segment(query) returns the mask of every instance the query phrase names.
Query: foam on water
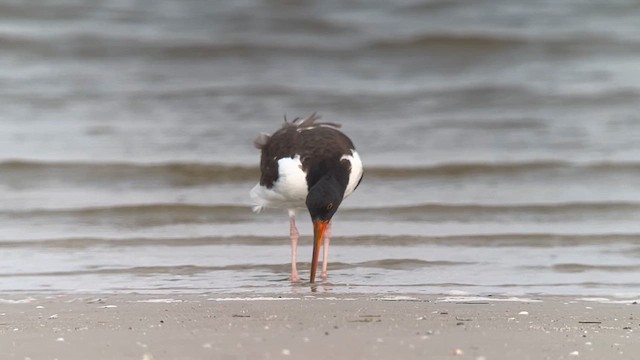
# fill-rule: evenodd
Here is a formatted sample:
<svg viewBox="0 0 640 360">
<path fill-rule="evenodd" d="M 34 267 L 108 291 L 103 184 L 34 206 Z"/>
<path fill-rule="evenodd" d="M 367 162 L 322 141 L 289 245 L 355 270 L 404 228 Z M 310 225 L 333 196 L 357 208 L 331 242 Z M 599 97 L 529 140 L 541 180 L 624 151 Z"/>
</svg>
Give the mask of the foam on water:
<svg viewBox="0 0 640 360">
<path fill-rule="evenodd" d="M 542 300 L 527 298 L 513 297 L 503 298 L 493 297 L 471 296 L 453 296 L 451 297 L 438 298 L 435 302 L 449 302 L 462 303 L 485 302 L 524 302 L 529 303 L 542 302 Z"/>
<path fill-rule="evenodd" d="M 0 303 L 3 304 L 25 304 L 30 303 L 36 300 L 35 298 L 31 297 L 26 297 L 28 298 L 20 299 L 0 299 Z"/>
<path fill-rule="evenodd" d="M 291 297 L 274 297 L 260 296 L 258 297 L 236 297 L 214 298 L 209 298 L 206 300 L 213 301 L 219 301 L 217 302 L 224 301 L 282 301 L 299 300 L 303 299 L 298 297 L 297 298 Z"/>
</svg>

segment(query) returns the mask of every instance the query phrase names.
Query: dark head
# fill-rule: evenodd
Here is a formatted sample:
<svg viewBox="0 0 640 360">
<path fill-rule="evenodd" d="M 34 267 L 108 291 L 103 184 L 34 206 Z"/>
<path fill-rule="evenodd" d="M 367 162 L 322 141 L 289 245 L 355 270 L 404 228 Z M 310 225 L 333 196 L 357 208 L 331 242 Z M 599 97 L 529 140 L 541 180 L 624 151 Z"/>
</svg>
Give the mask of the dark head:
<svg viewBox="0 0 640 360">
<path fill-rule="evenodd" d="M 333 216 L 336 212 L 343 198 L 344 191 L 344 187 L 341 187 L 338 182 L 329 177 L 323 177 L 320 181 L 310 188 L 306 200 L 306 205 L 312 219 L 315 223 L 316 220 L 326 222 L 330 221 Z"/>
<path fill-rule="evenodd" d="M 334 176 L 324 176 L 310 188 L 306 200 L 306 205 L 311 216 L 314 230 L 314 241 L 310 280 L 312 284 L 315 280 L 315 278 L 320 250 L 327 226 L 342 202 L 346 184 Z"/>
</svg>

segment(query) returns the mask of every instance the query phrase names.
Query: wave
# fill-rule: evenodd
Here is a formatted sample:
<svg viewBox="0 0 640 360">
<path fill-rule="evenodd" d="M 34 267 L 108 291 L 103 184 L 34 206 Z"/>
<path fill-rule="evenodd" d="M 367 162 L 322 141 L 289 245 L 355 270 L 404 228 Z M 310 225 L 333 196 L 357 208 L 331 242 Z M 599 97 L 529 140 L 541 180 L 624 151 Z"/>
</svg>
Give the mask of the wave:
<svg viewBox="0 0 640 360">
<path fill-rule="evenodd" d="M 429 124 L 428 129 L 444 129 L 467 130 L 471 129 L 476 130 L 498 131 L 503 130 L 517 130 L 521 129 L 526 130 L 539 130 L 545 128 L 545 120 L 538 118 L 524 118 L 491 119 L 485 118 L 476 118 L 467 120 L 451 118 L 444 120 L 437 121 L 431 124 Z"/>
<path fill-rule="evenodd" d="M 11 220 L 23 220 L 32 223 L 42 222 L 47 223 L 73 223 L 77 226 L 106 225 L 128 228 L 140 228 L 169 225 L 184 224 L 202 224 L 252 222 L 258 220 L 249 205 L 206 205 L 171 203 L 154 203 L 152 204 L 126 205 L 99 207 L 51 209 L 40 209 L 21 211 L 0 211 L 0 218 L 7 218 Z"/>
<path fill-rule="evenodd" d="M 580 163 L 568 161 L 554 160 L 532 160 L 534 161 L 518 162 L 470 163 L 448 163 L 417 167 L 381 167 L 365 168 L 365 176 L 381 178 L 435 176 L 463 176 L 486 175 L 504 175 L 563 170 L 577 170 L 583 172 L 595 172 L 593 173 L 620 171 L 631 172 L 640 172 L 640 163 L 634 162 L 602 162 Z"/>
<path fill-rule="evenodd" d="M 282 263 L 280 264 L 235 264 L 223 266 L 206 266 L 188 265 L 166 266 L 150 266 L 115 268 L 106 268 L 70 271 L 33 272 L 13 273 L 1 273 L 0 277 L 58 276 L 97 275 L 120 274 L 147 275 L 152 274 L 191 275 L 216 271 L 235 271 L 264 270 L 276 273 L 285 273 L 290 269 L 291 263 Z M 429 261 L 417 259 L 383 259 L 381 260 L 374 260 L 356 263 L 332 262 L 331 265 L 332 270 L 352 269 L 361 267 L 391 270 L 409 270 L 427 267 L 466 265 L 470 263 L 463 262 L 441 261 Z M 305 262 L 298 262 L 299 266 L 305 267 L 309 267 L 311 263 Z"/>
<path fill-rule="evenodd" d="M 290 37 L 288 41 L 276 41 L 267 33 L 252 39 L 230 39 L 222 37 L 218 42 L 199 38 L 171 38 L 171 34 L 161 38 L 134 33 L 112 32 L 108 31 L 88 33 L 71 31 L 50 35 L 39 32 L 27 33 L 18 36 L 0 35 L 0 44 L 15 52 L 42 56 L 54 60 L 72 57 L 81 60 L 136 58 L 160 58 L 173 61 L 234 58 L 255 59 L 267 57 L 349 59 L 356 53 L 379 57 L 406 52 L 438 51 L 441 56 L 458 56 L 470 53 L 493 56 L 498 52 L 530 51 L 532 46 L 550 56 L 564 57 L 573 55 L 583 57 L 585 53 L 636 54 L 640 51 L 637 41 L 621 38 L 611 38 L 591 34 L 580 37 L 571 35 L 556 38 L 524 33 L 520 34 L 501 33 L 489 30 L 484 33 L 447 32 L 422 34 L 392 38 L 373 35 L 365 36 L 353 36 L 355 26 L 347 24 L 340 24 L 319 19 L 306 19 L 295 23 L 296 33 L 317 35 L 318 31 L 324 34 L 333 34 L 340 37 L 340 41 L 330 41 L 323 37 L 314 36 L 300 37 Z M 283 26 L 277 23 L 273 26 Z"/>
<path fill-rule="evenodd" d="M 489 221 L 502 222 L 514 221 L 551 222 L 603 219 L 619 220 L 628 219 L 636 219 L 640 213 L 640 203 L 628 202 L 579 202 L 573 203 L 512 204 L 495 205 L 479 204 L 423 204 L 404 206 L 343 208 L 340 213 L 341 220 L 371 221 L 440 222 L 485 222 Z M 259 222 L 282 221 L 283 217 L 282 212 L 276 209 L 267 211 L 259 217 L 252 213 L 250 205 L 219 205 L 172 203 L 152 203 L 143 204 L 51 209 L 15 210 L 0 210 L 0 218 L 4 221 L 26 221 L 30 223 L 72 223 L 84 226 L 98 225 L 103 226 L 108 224 L 119 227 L 139 228 L 181 224 L 252 223 Z"/>
<path fill-rule="evenodd" d="M 346 46 L 340 46 L 330 42 L 320 41 L 311 44 L 300 41 L 290 43 L 270 41 L 267 37 L 260 41 L 253 40 L 227 41 L 222 40 L 218 42 L 196 39 L 167 39 L 146 38 L 137 34 L 125 35 L 121 33 L 79 33 L 74 31 L 64 34 L 51 35 L 39 33 L 35 34 L 22 34 L 18 36 L 0 35 L 0 45 L 6 46 L 11 51 L 39 55 L 53 60 L 69 58 L 88 60 L 99 59 L 144 58 L 161 58 L 173 60 L 210 59 L 229 57 L 233 58 L 238 57 L 246 58 L 270 56 L 313 56 L 318 57 L 329 56 L 347 56 L 352 47 Z M 327 32 L 341 33 L 346 28 L 326 23 L 317 23 L 318 28 L 326 24 Z M 77 51 L 61 51 L 61 44 Z"/>
<path fill-rule="evenodd" d="M 433 99 L 437 110 L 441 105 L 443 110 L 452 108 L 463 109 L 477 107 L 497 107 L 501 109 L 510 108 L 519 114 L 533 103 L 544 103 L 556 108 L 574 109 L 578 106 L 585 108 L 634 104 L 640 93 L 637 89 L 619 84 L 605 85 L 579 92 L 559 89 L 553 92 L 542 90 L 528 83 L 512 84 L 497 84 L 491 80 L 478 83 L 438 82 L 415 86 L 404 86 L 380 89 L 374 89 L 363 83 L 354 83 L 347 88 L 337 89 L 327 85 L 306 83 L 286 84 L 271 82 L 256 84 L 248 83 L 226 84 L 202 84 L 194 83 L 174 84 L 152 87 L 130 87 L 126 89 L 103 89 L 99 91 L 52 91 L 45 87 L 10 87 L 1 89 L 0 95 L 8 99 L 31 102 L 100 100 L 105 96 L 121 96 L 141 101 L 192 101 L 196 98 L 208 99 L 212 97 L 223 97 L 234 96 L 262 101 L 266 98 L 289 98 L 295 103 L 299 102 L 306 103 L 305 99 L 312 98 L 324 107 L 347 110 L 373 111 L 377 109 L 401 108 L 410 112 L 422 110 L 425 98 Z M 415 124 L 426 130 L 453 128 L 470 130 L 477 129 L 494 129 L 500 131 L 532 128 L 543 129 L 553 120 L 547 119 L 514 119 L 503 121 L 492 119 L 475 119 L 461 122 L 454 119 L 447 119 L 436 124 Z"/>
<path fill-rule="evenodd" d="M 366 86 L 357 86 L 338 90 L 334 88 L 312 84 L 283 84 L 279 83 L 206 85 L 194 84 L 139 90 L 127 90 L 127 96 L 143 98 L 151 97 L 160 98 L 184 98 L 220 96 L 267 97 L 313 97 L 319 103 L 342 107 L 368 108 L 374 106 L 386 107 L 390 106 L 397 107 L 409 106 L 422 103 L 425 97 L 437 99 L 444 103 L 459 103 L 486 102 L 487 96 L 498 99 L 506 98 L 512 106 L 516 100 L 523 107 L 533 101 L 551 101 L 569 106 L 576 105 L 628 103 L 635 100 L 640 94 L 636 88 L 625 86 L 609 86 L 582 92 L 559 92 L 549 93 L 524 84 L 499 84 L 485 82 L 483 83 L 442 83 L 402 88 L 394 88 L 391 92 L 387 89 L 372 89 Z M 475 119 L 465 124 L 475 128 L 479 122 L 484 126 L 500 128 L 501 122 L 494 119 Z M 503 124 L 508 128 L 521 127 L 523 122 L 518 118 L 517 121 Z M 5 88 L 4 95 L 11 95 L 13 90 Z M 540 128 L 542 124 L 538 120 L 536 127 Z M 31 91 L 24 96 L 34 96 Z M 82 96 L 86 97 L 91 95 L 83 93 Z"/>
<path fill-rule="evenodd" d="M 617 272 L 636 272 L 640 269 L 640 265 L 597 265 L 574 263 L 567 263 L 563 264 L 556 264 L 552 266 L 552 269 L 557 272 L 568 273 L 576 273 L 592 271 Z"/>
<path fill-rule="evenodd" d="M 336 236 L 331 246 L 412 246 L 433 245 L 459 247 L 568 247 L 601 245 L 617 243 L 636 245 L 640 242 L 640 233 L 636 234 L 565 234 L 543 233 L 534 234 L 520 233 L 504 234 L 433 236 Z M 80 237 L 59 238 L 32 240 L 0 240 L 0 248 L 48 249 L 52 248 L 63 249 L 86 249 L 96 247 L 190 247 L 213 246 L 281 246 L 289 243 L 287 238 L 282 236 L 208 236 L 206 237 L 186 237 L 164 238 L 146 237 L 124 238 Z M 630 249 L 628 253 L 633 254 L 640 250 Z"/>
<path fill-rule="evenodd" d="M 167 186 L 185 187 L 238 181 L 255 182 L 259 176 L 258 166 L 183 162 L 151 163 L 103 162 L 56 162 L 21 160 L 0 161 L 0 172 L 7 175 L 0 179 L 0 183 L 15 183 L 23 185 L 34 183 L 38 184 L 52 180 L 68 183 L 91 183 L 103 185 L 110 183 L 137 182 L 148 184 L 161 184 Z M 500 175 L 504 176 L 555 171 L 577 171 L 576 175 L 622 172 L 640 174 L 640 162 L 602 162 L 580 163 L 568 161 L 540 160 L 521 162 L 492 162 L 448 163 L 410 167 L 390 166 L 369 166 L 365 168 L 365 179 L 376 179 L 446 177 L 458 177 L 492 175 Z"/>
<path fill-rule="evenodd" d="M 528 50 L 529 47 L 535 46 L 538 52 L 542 50 L 548 55 L 564 56 L 574 53 L 583 57 L 586 52 L 635 53 L 639 51 L 637 41 L 621 38 L 613 38 L 607 35 L 588 34 L 583 36 L 568 35 L 564 36 L 545 36 L 523 33 L 518 34 L 492 31 L 483 33 L 453 32 L 431 33 L 420 34 L 411 36 L 388 39 L 375 39 L 370 41 L 362 51 L 369 50 L 380 52 L 422 51 L 432 49 L 484 52 L 494 56 L 496 51 L 510 51 L 522 49 Z"/>
<path fill-rule="evenodd" d="M 437 47 L 449 47 L 464 48 L 468 49 L 473 48 L 479 48 L 489 50 L 497 50 L 503 48 L 508 48 L 525 45 L 528 41 L 521 38 L 484 34 L 425 34 L 408 38 L 404 38 L 373 41 L 369 47 L 379 50 L 391 50 L 395 51 Z"/>
<path fill-rule="evenodd" d="M 0 214 L 25 217 L 48 216 L 94 217 L 103 217 L 111 215 L 119 215 L 126 216 L 140 214 L 145 214 L 149 216 L 157 215 L 178 214 L 182 214 L 185 216 L 195 216 L 204 214 L 238 216 L 244 213 L 250 212 L 251 206 L 231 205 L 205 205 L 193 204 L 171 203 L 152 203 L 150 204 L 127 205 L 104 207 L 70 208 L 56 209 L 41 209 L 21 211 L 0 211 Z"/>
<path fill-rule="evenodd" d="M 259 178 L 259 172 L 257 166 L 241 166 L 217 164 L 174 162 L 152 164 L 115 162 L 107 163 L 72 162 L 52 162 L 15 160 L 0 162 L 0 171 L 22 183 L 39 182 L 54 179 L 66 182 L 102 184 L 112 182 L 141 182 L 149 184 L 160 183 L 172 186 L 193 186 L 213 183 L 255 180 Z"/>
<path fill-rule="evenodd" d="M 542 215 L 553 216 L 584 214 L 598 214 L 626 212 L 630 214 L 640 212 L 640 203 L 634 202 L 566 202 L 568 203 L 504 204 L 478 204 L 470 203 L 452 204 L 440 203 L 385 207 L 369 207 L 343 208 L 339 213 L 349 218 L 360 217 L 381 216 L 389 218 L 397 217 L 403 219 L 408 217 L 438 215 L 453 217 L 467 214 L 471 217 L 485 217 L 491 215 L 503 215 L 526 214 L 538 216 Z M 231 205 L 223 204 L 219 205 L 174 203 L 151 203 L 147 204 L 119 205 L 100 207 L 62 208 L 58 209 L 10 210 L 0 210 L 0 216 L 15 218 L 25 218 L 48 217 L 95 218 L 104 221 L 110 217 L 140 217 L 151 218 L 161 216 L 168 221 L 181 219 L 202 222 L 218 220 L 234 221 L 242 221 L 247 214 L 252 222 L 256 220 L 249 205 Z M 281 212 L 277 210 L 277 216 L 282 217 Z"/>
<path fill-rule="evenodd" d="M 595 264 L 573 263 L 561 263 L 559 264 L 555 264 L 548 266 L 541 265 L 531 266 L 524 266 L 522 269 L 542 271 L 551 270 L 558 273 L 580 273 L 597 271 L 602 272 L 636 272 L 640 269 L 640 265 L 617 265 Z"/>
<path fill-rule="evenodd" d="M 465 213 L 480 216 L 491 214 L 498 215 L 521 214 L 557 216 L 564 214 L 568 215 L 582 213 L 598 213 L 602 215 L 605 212 L 636 212 L 640 211 L 640 203 L 632 202 L 563 202 L 565 203 L 507 204 L 488 205 L 486 204 L 423 204 L 406 206 L 371 208 L 349 208 L 341 210 L 344 213 L 355 213 L 365 215 L 373 215 L 377 214 L 394 216 L 423 215 L 433 215 L 437 214 L 450 216 Z"/>
</svg>

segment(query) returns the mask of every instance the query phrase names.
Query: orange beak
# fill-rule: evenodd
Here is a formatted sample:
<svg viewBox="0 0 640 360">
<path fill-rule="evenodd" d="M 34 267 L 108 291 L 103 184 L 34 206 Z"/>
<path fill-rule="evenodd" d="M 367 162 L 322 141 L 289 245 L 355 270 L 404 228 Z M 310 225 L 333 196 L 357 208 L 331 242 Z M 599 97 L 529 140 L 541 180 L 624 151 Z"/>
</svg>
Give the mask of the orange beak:
<svg viewBox="0 0 640 360">
<path fill-rule="evenodd" d="M 320 249 L 321 249 L 325 232 L 329 221 L 313 220 L 314 236 L 314 240 L 313 253 L 311 267 L 310 279 L 310 283 L 314 283 L 317 270 Z"/>
</svg>

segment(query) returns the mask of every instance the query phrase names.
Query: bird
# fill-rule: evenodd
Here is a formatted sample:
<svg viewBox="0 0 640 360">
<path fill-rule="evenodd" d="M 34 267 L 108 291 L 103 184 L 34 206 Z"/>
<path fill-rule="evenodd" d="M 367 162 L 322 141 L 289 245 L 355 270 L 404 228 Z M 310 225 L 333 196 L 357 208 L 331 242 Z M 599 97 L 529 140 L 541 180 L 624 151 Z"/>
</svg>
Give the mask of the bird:
<svg viewBox="0 0 640 360">
<path fill-rule="evenodd" d="M 318 121 L 320 117 L 314 114 L 306 118 L 296 118 L 291 121 L 285 120 L 281 128 L 271 134 L 262 133 L 254 142 L 254 146 L 261 151 L 260 166 L 260 181 L 249 192 L 254 205 L 252 210 L 257 213 L 266 208 L 278 208 L 288 210 L 290 227 L 289 232 L 291 243 L 291 281 L 296 283 L 301 281 L 296 267 L 296 256 L 299 234 L 296 224 L 296 211 L 307 208 L 313 224 L 313 249 L 310 273 L 310 283 L 315 283 L 320 248 L 324 245 L 323 263 L 321 276 L 324 281 L 327 277 L 328 255 L 333 217 L 339 208 L 344 198 L 348 197 L 361 183 L 363 176 L 363 164 L 352 140 L 339 130 L 340 124 Z"/>
</svg>

